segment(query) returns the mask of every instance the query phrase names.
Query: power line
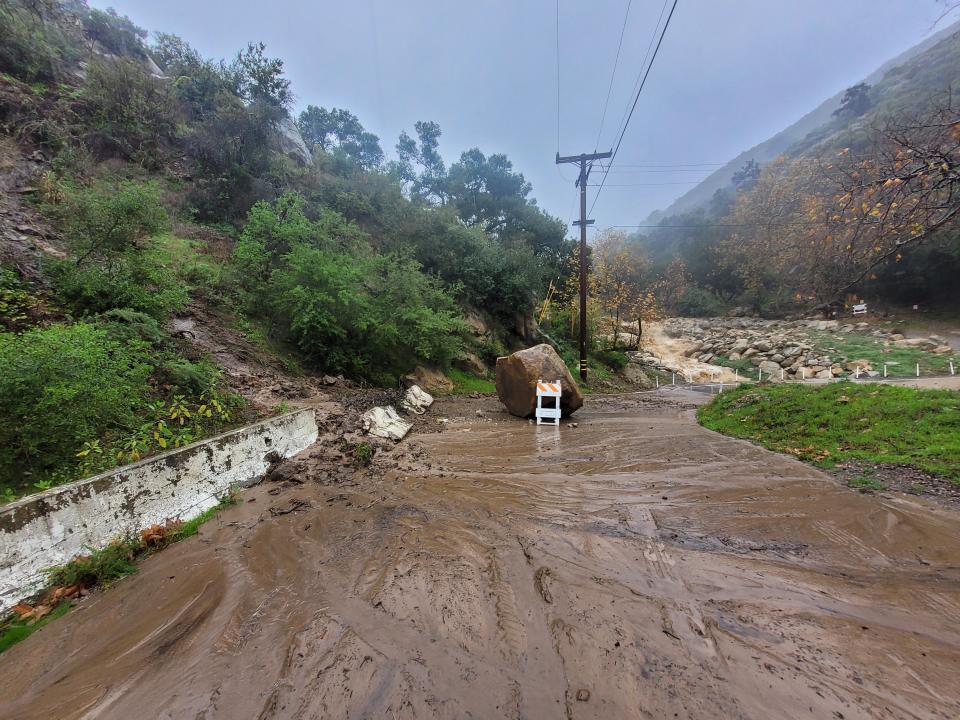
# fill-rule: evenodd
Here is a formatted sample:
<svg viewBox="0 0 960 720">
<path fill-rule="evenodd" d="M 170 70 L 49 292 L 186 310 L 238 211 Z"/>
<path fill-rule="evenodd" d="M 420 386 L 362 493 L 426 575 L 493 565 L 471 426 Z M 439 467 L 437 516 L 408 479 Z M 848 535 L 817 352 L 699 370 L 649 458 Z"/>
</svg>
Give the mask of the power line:
<svg viewBox="0 0 960 720">
<path fill-rule="evenodd" d="M 614 169 L 606 169 L 605 172 L 610 172 L 616 174 L 624 174 L 628 175 L 652 173 L 713 173 L 715 170 L 700 168 L 676 168 L 672 169 L 660 168 L 634 169 L 624 169 L 619 167 Z"/>
<path fill-rule="evenodd" d="M 725 162 L 704 162 L 700 163 L 645 163 L 627 164 L 623 163 L 619 164 L 618 168 L 656 168 L 691 167 L 714 166 L 723 166 L 729 163 Z"/>
<path fill-rule="evenodd" d="M 642 76 L 643 70 L 646 66 L 652 47 L 665 12 L 669 0 L 664 0 L 659 16 L 651 34 L 644 56 L 640 64 L 640 70 L 630 92 L 628 97 L 632 97 L 636 92 Z M 627 108 L 625 108 L 620 120 L 618 124 L 618 128 L 622 127 L 627 114 Z"/>
<path fill-rule="evenodd" d="M 811 221 L 756 223 L 711 223 L 684 225 L 666 225 L 648 224 L 626 225 L 611 225 L 605 227 L 620 229 L 693 229 L 716 228 L 744 228 L 757 227 L 761 228 L 778 227 L 819 226 L 826 226 L 834 224 L 830 221 L 822 220 L 820 221 Z"/>
<path fill-rule="evenodd" d="M 668 28 L 677 5 L 678 0 L 673 0 L 670 12 L 663 27 L 659 39 L 644 73 L 629 113 L 624 124 L 617 142 L 614 148 L 613 153 L 608 164 L 608 168 L 613 164 L 622 142 L 646 82 L 657 56 L 666 32 Z M 588 214 L 591 214 L 602 191 L 607 175 L 608 174 L 604 173 L 601 183 Z"/>
<path fill-rule="evenodd" d="M 632 2 L 632 0 L 628 0 L 614 64 L 605 101 L 600 124 L 595 145 L 595 152 L 598 148 L 602 133 L 613 86 L 621 52 L 622 45 Z"/>
<path fill-rule="evenodd" d="M 652 182 L 626 183 L 615 183 L 607 184 L 606 187 L 628 187 L 651 186 L 678 185 L 698 185 L 703 181 L 699 179 L 698 180 L 680 181 Z M 588 184 L 589 187 L 601 187 L 605 186 L 602 182 L 598 184 Z"/>
<path fill-rule="evenodd" d="M 557 136 L 557 152 L 559 155 L 560 141 L 560 120 L 561 98 L 560 71 L 560 55 L 559 6 L 559 0 L 556 0 L 556 16 L 555 25 L 556 47 L 556 112 L 557 118 L 556 122 Z"/>
</svg>

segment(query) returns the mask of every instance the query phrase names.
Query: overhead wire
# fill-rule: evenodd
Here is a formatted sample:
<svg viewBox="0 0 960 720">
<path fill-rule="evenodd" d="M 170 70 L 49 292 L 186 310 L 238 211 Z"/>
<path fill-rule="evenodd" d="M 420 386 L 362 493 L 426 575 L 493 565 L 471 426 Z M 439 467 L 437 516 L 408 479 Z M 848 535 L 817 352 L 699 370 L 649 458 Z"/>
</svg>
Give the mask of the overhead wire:
<svg viewBox="0 0 960 720">
<path fill-rule="evenodd" d="M 614 64 L 603 109 L 599 128 L 595 145 L 594 152 L 596 152 L 600 142 L 614 82 L 619 62 L 624 36 L 628 21 L 632 0 L 628 0 L 625 13 L 619 40 Z"/>
<path fill-rule="evenodd" d="M 676 8 L 678 0 L 673 0 L 672 6 L 664 24 L 655 48 L 643 74 L 635 97 L 625 120 L 616 144 L 613 149 L 611 157 L 607 165 L 608 169 L 613 163 L 621 146 L 627 129 L 635 111 L 639 99 L 655 61 Z M 590 208 L 589 214 L 591 214 L 599 198 L 608 174 L 605 173 Z"/>
</svg>

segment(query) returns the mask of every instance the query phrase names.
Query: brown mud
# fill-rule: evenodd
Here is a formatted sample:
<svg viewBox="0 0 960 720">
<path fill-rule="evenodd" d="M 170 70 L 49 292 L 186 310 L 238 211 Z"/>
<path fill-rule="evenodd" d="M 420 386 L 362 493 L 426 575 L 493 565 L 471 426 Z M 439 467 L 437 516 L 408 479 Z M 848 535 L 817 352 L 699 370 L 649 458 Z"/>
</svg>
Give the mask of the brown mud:
<svg viewBox="0 0 960 720">
<path fill-rule="evenodd" d="M 919 498 L 859 494 L 797 461 L 703 430 L 693 420 L 690 395 L 679 401 L 653 397 L 588 398 L 574 426 L 540 427 L 506 417 L 491 399 L 443 401 L 429 415 L 445 428 L 379 452 L 369 468 L 334 470 L 333 436 L 287 464 L 192 538 L 146 560 L 139 574 L 85 600 L 74 611 L 0 656 L 0 718 L 813 718 L 956 718 L 960 709 L 960 515 Z"/>
</svg>

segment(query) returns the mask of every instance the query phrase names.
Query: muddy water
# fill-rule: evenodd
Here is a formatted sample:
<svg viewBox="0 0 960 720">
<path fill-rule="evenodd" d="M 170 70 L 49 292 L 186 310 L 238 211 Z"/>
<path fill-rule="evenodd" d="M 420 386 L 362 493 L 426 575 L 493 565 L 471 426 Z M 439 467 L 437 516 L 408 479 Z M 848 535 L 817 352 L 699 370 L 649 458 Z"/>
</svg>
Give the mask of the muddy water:
<svg viewBox="0 0 960 720">
<path fill-rule="evenodd" d="M 676 405 L 592 400 L 578 417 L 579 427 L 554 429 L 513 421 L 453 423 L 445 433 L 421 437 L 423 457 L 384 458 L 346 484 L 320 485 L 306 463 L 302 485 L 260 486 L 196 537 L 147 560 L 138 577 L 119 583 L 0 657 L 0 717 L 9 718 L 832 718 L 957 718 L 960 712 L 960 515 L 897 496 L 865 496 L 846 490 L 807 466 L 696 427 L 689 410 Z"/>
<path fill-rule="evenodd" d="M 644 328 L 641 347 L 657 355 L 665 365 L 678 369 L 680 374 L 688 382 L 736 382 L 740 377 L 732 370 L 722 366 L 700 362 L 684 354 L 695 344 L 691 339 L 670 337 L 664 330 L 661 322 L 646 322 Z"/>
</svg>

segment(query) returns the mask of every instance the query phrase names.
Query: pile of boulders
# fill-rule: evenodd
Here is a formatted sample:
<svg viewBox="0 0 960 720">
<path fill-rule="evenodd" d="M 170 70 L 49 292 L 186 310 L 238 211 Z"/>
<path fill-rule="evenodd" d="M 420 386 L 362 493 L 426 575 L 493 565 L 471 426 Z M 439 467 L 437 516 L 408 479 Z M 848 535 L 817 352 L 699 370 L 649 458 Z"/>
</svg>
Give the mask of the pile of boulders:
<svg viewBox="0 0 960 720">
<path fill-rule="evenodd" d="M 715 364 L 721 360 L 737 361 L 746 360 L 759 371 L 761 377 L 775 381 L 782 378 L 825 379 L 849 375 L 875 377 L 881 373 L 864 360 L 834 357 L 817 350 L 811 341 L 808 331 L 869 334 L 880 339 L 884 345 L 895 347 L 909 347 L 937 353 L 950 353 L 952 349 L 946 339 L 936 335 L 925 338 L 908 339 L 894 330 L 884 328 L 871 330 L 871 325 L 863 322 L 842 324 L 836 320 L 801 320 L 783 321 L 748 318 L 727 318 L 705 319 L 674 318 L 664 322 L 664 331 L 671 337 L 696 339 L 684 354 L 700 363 Z M 657 366 L 660 360 L 649 353 L 641 352 L 636 355 L 638 361 Z"/>
</svg>

